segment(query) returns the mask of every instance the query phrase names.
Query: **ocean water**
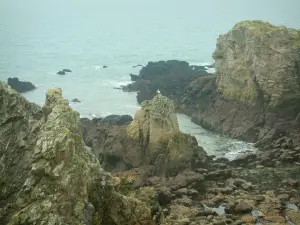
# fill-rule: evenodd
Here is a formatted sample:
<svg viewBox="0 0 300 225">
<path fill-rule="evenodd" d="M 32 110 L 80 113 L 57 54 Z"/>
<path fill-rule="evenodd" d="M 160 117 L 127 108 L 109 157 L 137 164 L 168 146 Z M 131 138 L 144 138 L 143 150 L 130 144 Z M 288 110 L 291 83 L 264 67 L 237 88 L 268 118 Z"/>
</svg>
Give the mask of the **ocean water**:
<svg viewBox="0 0 300 225">
<path fill-rule="evenodd" d="M 212 0 L 208 1 L 190 0 L 166 0 L 162 1 L 154 0 L 129 0 L 125 1 L 109 0 L 29 0 L 25 1 L 9 0 L 0 0 L 0 80 L 4 81 L 9 77 L 18 77 L 22 80 L 30 81 L 39 87 L 35 90 L 24 94 L 29 100 L 43 105 L 46 91 L 50 88 L 57 87 L 62 88 L 64 96 L 69 99 L 77 98 L 83 102 L 76 104 L 71 104 L 74 109 L 80 112 L 82 116 L 105 116 L 111 114 L 134 114 L 138 107 L 135 93 L 125 93 L 115 88 L 130 82 L 128 73 L 138 73 L 140 68 L 131 68 L 138 64 L 145 64 L 150 61 L 174 59 L 185 60 L 193 64 L 208 64 L 213 62 L 211 55 L 214 50 L 218 36 L 232 28 L 234 24 L 242 20 L 257 19 L 268 21 L 276 25 L 285 25 L 289 27 L 300 28 L 300 1 L 296 0 L 247 0 Z M 183 115 L 178 115 L 181 129 L 196 136 L 199 143 L 211 154 L 231 156 L 241 151 L 253 150 L 252 145 L 223 137 L 213 134 L 192 123 L 189 118 Z M 56 72 L 64 68 L 70 68 L 73 72 L 63 76 L 56 75 Z M 106 64 L 108 68 L 101 68 Z"/>
</svg>

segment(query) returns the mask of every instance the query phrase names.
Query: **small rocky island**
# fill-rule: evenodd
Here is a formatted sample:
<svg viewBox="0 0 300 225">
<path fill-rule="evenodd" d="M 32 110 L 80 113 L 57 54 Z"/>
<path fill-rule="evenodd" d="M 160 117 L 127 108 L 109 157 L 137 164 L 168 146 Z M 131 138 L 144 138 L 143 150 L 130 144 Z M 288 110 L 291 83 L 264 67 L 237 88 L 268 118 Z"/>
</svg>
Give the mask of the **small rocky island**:
<svg viewBox="0 0 300 225">
<path fill-rule="evenodd" d="M 142 105 L 133 117 L 113 115 L 107 118 L 80 119 L 79 114 L 71 109 L 60 88 L 47 91 L 45 104 L 41 107 L 30 102 L 6 84 L 0 82 L 0 224 L 17 225 L 33 224 L 78 225 L 203 225 L 300 224 L 300 81 L 300 31 L 276 26 L 259 21 L 245 21 L 239 23 L 228 33 L 220 36 L 214 54 L 216 74 L 209 74 L 200 67 L 195 67 L 180 61 L 150 63 L 143 68 L 133 84 L 124 88 L 128 91 L 139 91 L 137 99 Z M 241 155 L 232 161 L 208 155 L 193 136 L 180 132 L 176 115 L 178 111 L 188 114 L 197 123 L 208 129 L 240 139 L 256 142 L 258 152 Z"/>
</svg>

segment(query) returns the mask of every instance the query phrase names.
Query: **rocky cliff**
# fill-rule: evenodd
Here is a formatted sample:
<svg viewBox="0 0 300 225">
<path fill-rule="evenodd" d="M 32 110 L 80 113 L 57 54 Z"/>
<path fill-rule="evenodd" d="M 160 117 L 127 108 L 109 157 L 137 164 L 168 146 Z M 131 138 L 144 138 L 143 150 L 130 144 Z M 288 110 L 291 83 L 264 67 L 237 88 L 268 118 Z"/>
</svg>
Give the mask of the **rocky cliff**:
<svg viewBox="0 0 300 225">
<path fill-rule="evenodd" d="M 29 102 L 5 84 L 0 83 L 0 172 L 0 224 L 16 225 L 21 224 L 57 224 L 61 225 L 70 224 L 91 224 L 95 225 L 108 224 L 153 224 L 150 209 L 143 203 L 133 198 L 123 196 L 114 191 L 111 175 L 101 168 L 98 160 L 84 144 L 79 126 L 79 114 L 70 108 L 67 100 L 63 99 L 61 89 L 53 89 L 47 93 L 45 105 L 41 108 Z"/>
<path fill-rule="evenodd" d="M 254 104 L 258 101 L 262 101 L 266 107 L 275 107 L 290 102 L 297 102 L 299 108 L 300 86 L 300 30 L 290 29 L 283 27 L 277 27 L 265 22 L 259 21 L 245 21 L 237 24 L 227 33 L 220 36 L 217 42 L 217 46 L 213 56 L 217 73 L 217 79 L 218 91 L 225 97 L 232 100 L 236 100 L 250 104 Z"/>
<path fill-rule="evenodd" d="M 300 31 L 283 27 L 277 27 L 265 22 L 259 21 L 244 21 L 235 25 L 232 30 L 218 38 L 216 49 L 212 56 L 215 60 L 216 78 L 211 77 L 200 77 L 188 86 L 179 105 L 182 110 L 192 116 L 194 121 L 209 129 L 238 138 L 244 139 L 250 141 L 256 141 L 262 138 L 272 129 L 276 130 L 276 136 L 287 134 L 295 122 L 296 117 L 300 110 Z"/>
</svg>

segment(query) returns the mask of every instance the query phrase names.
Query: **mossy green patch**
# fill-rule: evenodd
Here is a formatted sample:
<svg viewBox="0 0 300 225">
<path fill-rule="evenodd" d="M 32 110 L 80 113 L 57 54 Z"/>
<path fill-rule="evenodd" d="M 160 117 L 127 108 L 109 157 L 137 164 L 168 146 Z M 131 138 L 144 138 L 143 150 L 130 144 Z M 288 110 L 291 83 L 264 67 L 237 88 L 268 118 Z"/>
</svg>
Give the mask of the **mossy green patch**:
<svg viewBox="0 0 300 225">
<path fill-rule="evenodd" d="M 275 31 L 283 27 L 278 27 L 271 24 L 270 23 L 259 20 L 255 20 L 251 21 L 247 20 L 248 21 L 244 21 L 237 23 L 234 27 L 234 29 L 243 29 L 251 30 L 252 32 L 252 34 L 258 35 L 262 33 L 265 33 Z"/>
<path fill-rule="evenodd" d="M 291 41 L 292 43 L 292 47 L 295 48 L 300 48 L 300 30 L 292 29 L 288 29 L 288 33 Z"/>
<path fill-rule="evenodd" d="M 77 218 L 81 219 L 83 217 L 83 213 L 85 205 L 84 202 L 80 201 L 78 201 L 75 206 L 74 209 L 74 213 Z"/>
<path fill-rule="evenodd" d="M 18 214 L 13 216 L 12 219 L 8 225 L 17 225 L 26 223 L 27 218 L 28 219 L 26 215 L 22 213 L 20 213 Z"/>
</svg>

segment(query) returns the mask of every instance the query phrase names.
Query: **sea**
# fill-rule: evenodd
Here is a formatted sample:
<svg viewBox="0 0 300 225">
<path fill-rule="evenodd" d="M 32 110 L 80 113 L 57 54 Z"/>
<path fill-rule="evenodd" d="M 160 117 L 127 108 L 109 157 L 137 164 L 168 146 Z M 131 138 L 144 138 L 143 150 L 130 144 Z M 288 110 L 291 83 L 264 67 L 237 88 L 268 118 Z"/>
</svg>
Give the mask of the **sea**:
<svg viewBox="0 0 300 225">
<path fill-rule="evenodd" d="M 81 113 L 81 117 L 102 117 L 112 114 L 128 114 L 133 116 L 139 106 L 136 101 L 136 93 L 126 93 L 117 88 L 130 83 L 130 73 L 138 74 L 140 67 L 132 68 L 138 64 L 146 65 L 149 61 L 167 60 L 172 59 L 184 60 L 194 65 L 205 65 L 213 63 L 212 54 L 215 48 L 218 36 L 228 31 L 238 22 L 244 20 L 264 20 L 276 25 L 283 25 L 293 28 L 300 28 L 300 0 L 202 0 L 76 0 L 0 0 L 0 80 L 5 81 L 10 77 L 17 77 L 21 80 L 31 82 L 37 86 L 36 90 L 23 94 L 27 99 L 40 105 L 44 103 L 47 90 L 54 87 L 60 87 L 63 91 L 63 95 L 68 99 L 78 98 L 82 103 L 70 103 L 73 109 Z M 219 135 L 206 130 L 192 122 L 188 116 L 182 114 L 178 114 L 180 129 L 184 132 L 195 135 L 199 144 L 211 155 L 232 159 L 241 153 L 255 151 L 252 143 L 247 143 Z M 55 73 L 64 68 L 72 69 L 72 73 L 62 76 Z"/>
</svg>

